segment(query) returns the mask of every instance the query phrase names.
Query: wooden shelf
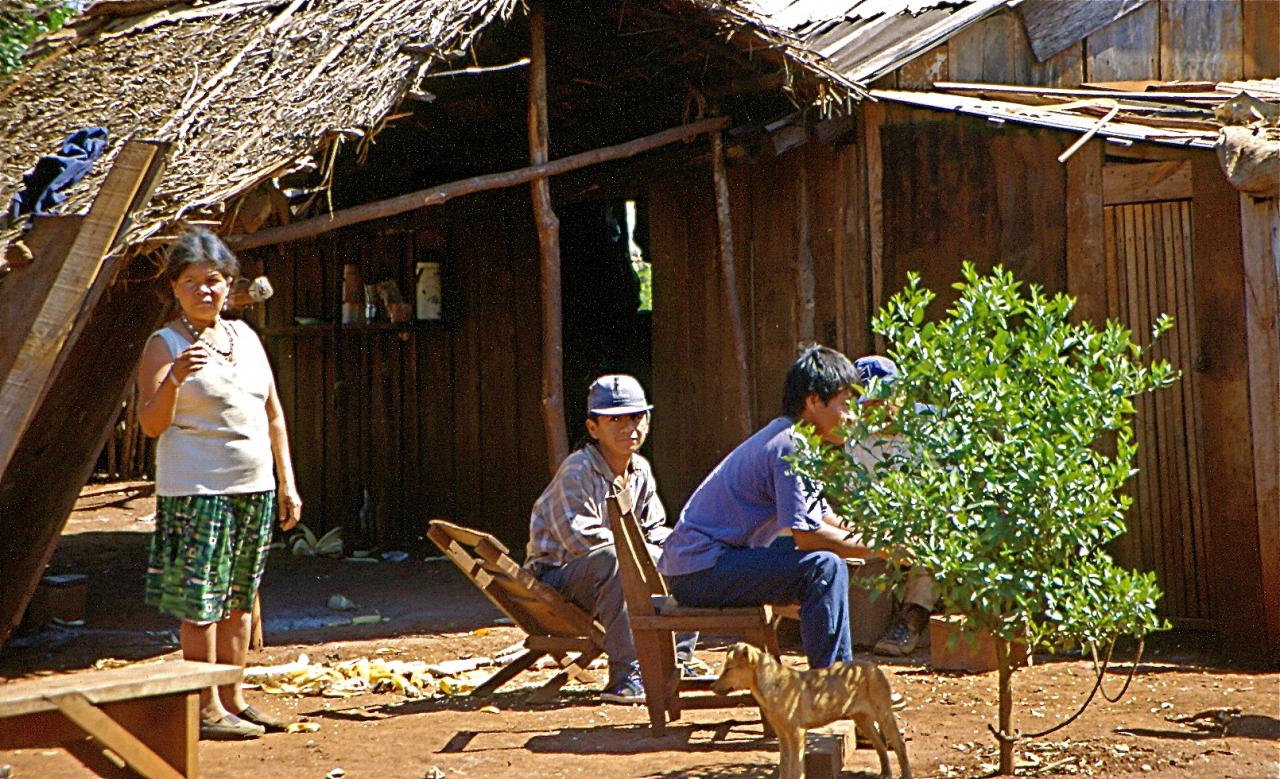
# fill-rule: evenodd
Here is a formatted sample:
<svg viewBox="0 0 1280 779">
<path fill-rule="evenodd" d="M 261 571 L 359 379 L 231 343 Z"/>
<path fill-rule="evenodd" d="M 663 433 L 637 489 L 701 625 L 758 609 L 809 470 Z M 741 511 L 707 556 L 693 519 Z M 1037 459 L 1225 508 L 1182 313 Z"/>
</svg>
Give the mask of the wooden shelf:
<svg viewBox="0 0 1280 779">
<path fill-rule="evenodd" d="M 447 325 L 444 320 L 415 320 L 405 323 L 378 322 L 363 324 L 337 325 L 328 323 L 313 325 L 296 325 L 265 328 L 262 332 L 265 337 L 296 336 L 310 336 L 339 334 L 350 335 L 375 332 L 412 332 L 443 328 Z"/>
</svg>

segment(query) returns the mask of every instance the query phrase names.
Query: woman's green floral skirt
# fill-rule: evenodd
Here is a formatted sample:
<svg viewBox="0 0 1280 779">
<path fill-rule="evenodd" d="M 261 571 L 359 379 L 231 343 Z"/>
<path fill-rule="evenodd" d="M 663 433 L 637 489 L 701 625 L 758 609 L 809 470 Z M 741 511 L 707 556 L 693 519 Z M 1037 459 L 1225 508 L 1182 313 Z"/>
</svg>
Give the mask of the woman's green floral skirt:
<svg viewBox="0 0 1280 779">
<path fill-rule="evenodd" d="M 195 623 L 217 622 L 229 616 L 232 610 L 250 611 L 263 573 L 276 510 L 276 491 L 228 495 L 157 496 L 156 530 L 151 539 L 145 589 L 145 602 L 172 616 Z"/>
</svg>

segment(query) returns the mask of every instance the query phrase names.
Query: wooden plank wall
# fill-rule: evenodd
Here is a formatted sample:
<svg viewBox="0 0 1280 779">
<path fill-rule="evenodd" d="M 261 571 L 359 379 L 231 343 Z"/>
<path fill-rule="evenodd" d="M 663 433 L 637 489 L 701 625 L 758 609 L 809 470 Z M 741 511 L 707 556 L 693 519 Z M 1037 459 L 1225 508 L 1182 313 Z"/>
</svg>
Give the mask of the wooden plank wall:
<svg viewBox="0 0 1280 779">
<path fill-rule="evenodd" d="M 1164 595 L 1159 610 L 1178 624 L 1212 628 L 1208 527 L 1210 523 L 1197 410 L 1200 404 L 1199 374 L 1195 372 L 1195 344 L 1199 341 L 1191 279 L 1195 268 L 1192 241 L 1191 199 L 1108 204 L 1105 208 L 1106 266 L 1109 316 L 1123 322 L 1150 358 L 1168 360 L 1183 376 L 1173 387 L 1136 398 L 1135 433 L 1140 447 L 1135 462 L 1139 474 L 1127 485 L 1134 499 L 1128 518 L 1129 532 L 1118 541 L 1117 560 L 1130 567 L 1155 571 Z M 1151 325 L 1161 313 L 1175 317 L 1175 329 L 1153 344 Z"/>
<path fill-rule="evenodd" d="M 1034 56 L 1022 14 L 1057 13 L 1062 9 L 1056 2 L 1028 4 L 1015 11 L 1003 11 L 966 28 L 875 84 L 882 88 L 927 89 L 936 81 L 963 81 L 1065 87 L 1074 87 L 1086 82 L 1155 80 L 1160 81 L 1193 80 L 1224 81 L 1280 76 L 1280 53 L 1275 34 L 1280 20 L 1280 4 L 1270 0 L 1153 0 L 1086 36 L 1041 62 Z"/>
<path fill-rule="evenodd" d="M 12 461 L 22 466 L 6 469 L 0 483 L 0 570 L 5 571 L 5 584 L 0 591 L 0 645 L 21 618 L 23 610 L 55 548 L 58 535 L 93 468 L 119 406 L 121 392 L 134 378 L 134 370 L 147 339 L 162 320 L 165 307 L 151 282 L 137 283 L 129 279 L 146 279 L 151 268 L 143 261 L 115 276 L 117 267 L 110 267 L 97 281 L 106 289 L 88 315 L 83 330 L 50 382 L 45 400 L 22 437 Z M 54 234 L 47 245 L 56 246 L 66 241 L 66 236 Z M 75 222 L 62 222 L 74 233 Z M 86 386 L 99 390 L 86 393 Z"/>
<path fill-rule="evenodd" d="M 999 127 L 891 106 L 880 132 L 883 158 L 883 299 L 905 286 L 909 270 L 920 274 L 923 284 L 939 294 L 930 311 L 938 314 L 955 299 L 950 285 L 958 279 L 962 260 L 971 260 L 983 271 L 1001 262 L 1025 281 L 1038 283 L 1051 292 L 1066 290 L 1066 170 L 1055 159 L 1068 140 L 1056 132 Z"/>
<path fill-rule="evenodd" d="M 1233 80 L 1243 76 L 1243 38 L 1241 22 L 1241 3 L 1235 0 L 1160 0 L 1160 74 L 1164 80 Z"/>
<path fill-rule="evenodd" d="M 516 544 L 527 536 L 528 512 L 548 473 L 538 414 L 540 333 L 537 258 L 525 200 L 493 198 L 476 205 L 439 210 L 426 217 L 386 222 L 253 253 L 244 259 L 274 279 L 277 291 L 259 324 L 271 355 L 288 423 L 306 524 L 317 532 L 341 524 L 349 551 L 356 543 L 388 545 L 420 537 L 428 517 L 441 517 L 482 528 Z M 403 324 L 297 326 L 295 317 L 338 319 L 344 263 L 357 263 L 365 282 L 394 278 L 407 299 L 412 299 L 414 262 L 424 251 L 443 258 L 444 321 Z M 367 489 L 371 508 L 366 525 L 359 522 Z M 512 219 L 520 229 L 497 229 Z"/>
<path fill-rule="evenodd" d="M 780 155 L 733 163 L 728 168 L 741 311 L 747 332 L 754 426 L 761 427 L 780 412 L 782 381 L 802 342 L 817 340 L 856 356 L 865 352 L 870 341 L 866 303 L 867 253 L 862 149 L 854 145 L 832 146 L 812 141 Z M 665 505 L 673 516 L 713 466 L 741 440 L 732 404 L 736 402 L 731 334 L 725 331 L 724 307 L 717 266 L 712 182 L 709 171 L 655 185 L 649 192 L 650 236 L 654 271 L 653 353 L 654 463 Z"/>
</svg>

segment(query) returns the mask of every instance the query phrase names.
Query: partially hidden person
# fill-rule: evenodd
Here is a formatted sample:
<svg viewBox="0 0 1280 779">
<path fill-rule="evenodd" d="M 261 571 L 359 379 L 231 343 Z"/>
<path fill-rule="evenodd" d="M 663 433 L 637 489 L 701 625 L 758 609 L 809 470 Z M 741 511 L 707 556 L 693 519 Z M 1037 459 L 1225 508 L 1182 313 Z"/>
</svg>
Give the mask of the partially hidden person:
<svg viewBox="0 0 1280 779">
<path fill-rule="evenodd" d="M 694 491 L 682 510 L 657 566 L 680 604 L 695 607 L 725 607 L 799 604 L 801 640 L 811 669 L 851 660 L 848 558 L 878 555 L 843 527 L 822 494 L 824 486 L 796 475 L 787 460 L 797 449 L 797 425 L 806 423 L 829 444 L 843 444 L 838 428 L 851 417 L 850 402 L 860 381 L 857 370 L 844 354 L 824 346 L 806 347 L 784 377 L 782 413 L 728 454 Z"/>
<path fill-rule="evenodd" d="M 919 565 L 911 566 L 907 573 L 901 596 L 901 606 L 897 609 L 895 618 L 873 647 L 873 652 L 878 655 L 899 657 L 910 655 L 917 648 L 928 644 L 928 622 L 936 601 L 934 581 L 930 573 Z M 847 445 L 853 457 L 867 468 L 901 453 L 900 438 L 893 427 L 899 409 L 882 399 L 898 376 L 898 367 L 889 358 L 878 355 L 868 355 L 853 361 L 862 387 L 871 387 L 874 381 L 878 391 L 873 394 L 864 393 L 857 401 L 858 410 L 884 406 L 886 413 L 886 427 L 869 435 L 861 441 L 850 441 Z"/>
<path fill-rule="evenodd" d="M 176 315 L 148 339 L 138 370 L 139 418 L 144 434 L 158 438 L 156 449 L 156 527 L 150 543 L 145 602 L 180 620 L 180 643 L 184 659 L 245 666 L 251 627 L 251 611 L 264 569 L 274 521 L 287 531 L 300 520 L 302 506 L 292 467 L 285 420 L 267 355 L 257 335 L 247 324 L 220 316 L 239 268 L 237 259 L 221 240 L 208 231 L 194 230 L 181 236 L 170 249 L 161 275 L 176 303 Z M 201 691 L 200 735 L 204 740 L 257 738 L 267 730 L 284 730 L 288 724 L 249 705 L 239 682 Z"/>
<path fill-rule="evenodd" d="M 670 532 L 650 463 L 638 453 L 650 429 L 652 409 L 639 382 L 630 375 L 612 374 L 599 377 L 588 387 L 586 437 L 564 461 L 533 506 L 525 566 L 533 575 L 594 616 L 605 627 L 604 645 L 610 672 L 600 699 L 618 703 L 643 703 L 644 691 L 618 569 L 617 553 L 607 511 L 607 499 L 614 489 L 630 489 L 637 518 L 652 556 L 660 560 L 661 547 Z M 697 633 L 677 635 L 677 655 L 687 676 L 701 671 L 693 657 Z"/>
</svg>

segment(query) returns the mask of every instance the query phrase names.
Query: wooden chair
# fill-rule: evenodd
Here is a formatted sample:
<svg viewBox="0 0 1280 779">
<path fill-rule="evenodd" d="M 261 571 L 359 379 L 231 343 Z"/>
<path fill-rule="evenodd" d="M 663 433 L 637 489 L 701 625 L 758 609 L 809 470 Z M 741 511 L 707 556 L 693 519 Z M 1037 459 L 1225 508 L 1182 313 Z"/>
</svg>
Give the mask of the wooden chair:
<svg viewBox="0 0 1280 779">
<path fill-rule="evenodd" d="M 429 521 L 428 536 L 496 606 L 528 634 L 524 643 L 524 651 L 474 690 L 473 696 L 487 696 L 547 655 L 551 656 L 562 670 L 530 696 L 532 702 L 546 702 L 555 698 L 561 688 L 571 677 L 591 684 L 595 680 L 585 672 L 590 663 L 603 653 L 604 628 L 588 614 L 522 568 L 509 555 L 509 550 L 492 535 L 437 519 Z"/>
<path fill-rule="evenodd" d="M 608 499 L 609 514 L 617 551 L 619 570 L 645 691 L 653 735 L 663 735 L 667 722 L 679 719 L 682 709 L 718 708 L 757 705 L 749 693 L 721 696 L 710 693 L 711 681 L 682 679 L 675 655 L 675 632 L 696 631 L 733 633 L 777 656 L 779 652 L 776 634 L 777 611 L 769 606 L 726 608 L 694 608 L 679 605 L 670 594 L 646 547 L 643 534 L 635 517 L 630 492 L 622 489 Z"/>
</svg>

